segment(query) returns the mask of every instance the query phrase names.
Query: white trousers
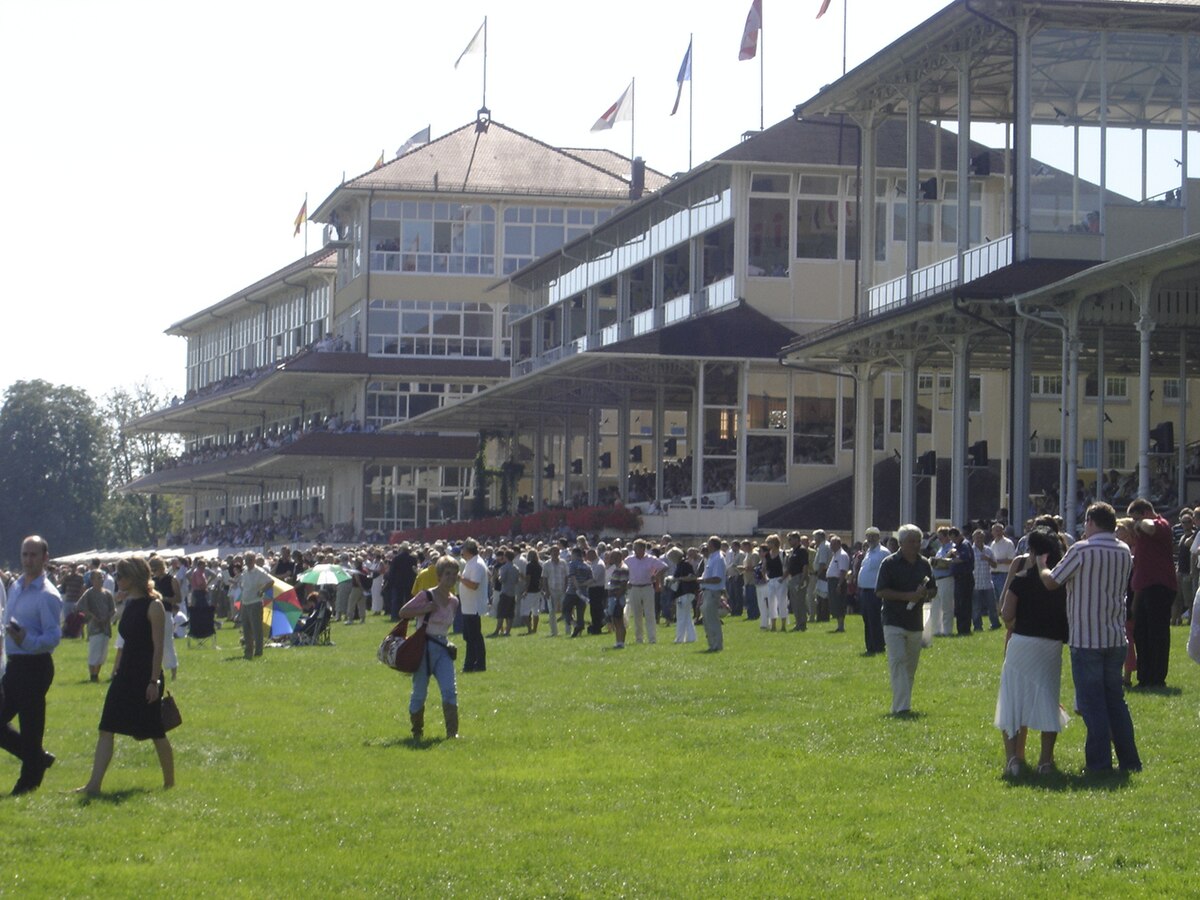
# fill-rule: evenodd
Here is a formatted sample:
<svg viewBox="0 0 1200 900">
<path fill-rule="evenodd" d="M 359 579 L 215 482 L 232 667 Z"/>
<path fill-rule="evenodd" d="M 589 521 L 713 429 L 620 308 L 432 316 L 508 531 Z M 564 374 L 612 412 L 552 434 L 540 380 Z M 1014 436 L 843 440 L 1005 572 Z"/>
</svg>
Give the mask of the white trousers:
<svg viewBox="0 0 1200 900">
<path fill-rule="evenodd" d="M 895 626 L 885 625 L 883 629 L 893 698 L 891 713 L 907 712 L 911 707 L 911 694 L 922 645 L 922 631 L 911 631 Z"/>
<path fill-rule="evenodd" d="M 654 589 L 652 585 L 636 586 L 630 585 L 626 596 L 625 617 L 627 630 L 631 622 L 634 626 L 636 642 L 643 643 L 643 633 L 650 643 L 656 643 L 656 614 Z"/>
</svg>

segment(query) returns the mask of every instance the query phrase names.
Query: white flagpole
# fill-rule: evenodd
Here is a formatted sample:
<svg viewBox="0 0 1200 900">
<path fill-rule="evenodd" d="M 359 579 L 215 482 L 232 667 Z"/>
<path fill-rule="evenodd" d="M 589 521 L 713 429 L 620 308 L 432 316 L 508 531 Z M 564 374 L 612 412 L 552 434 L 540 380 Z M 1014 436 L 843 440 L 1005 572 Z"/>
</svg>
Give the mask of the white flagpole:
<svg viewBox="0 0 1200 900">
<path fill-rule="evenodd" d="M 765 117 L 764 113 L 765 55 L 765 33 L 764 18 L 760 8 L 759 39 L 758 55 L 760 60 L 760 131 L 764 130 Z"/>
<path fill-rule="evenodd" d="M 304 233 L 304 256 L 308 256 L 308 240 L 307 217 L 307 203 L 308 195 L 306 191 L 303 207 L 305 212 L 305 220 L 302 224 L 302 229 Z"/>
<path fill-rule="evenodd" d="M 694 73 L 695 69 L 694 50 L 694 34 L 689 34 L 689 61 L 688 59 L 689 71 L 689 145 L 688 170 L 692 170 L 693 132 L 694 86 Z"/>
<path fill-rule="evenodd" d="M 849 0 L 844 0 L 843 7 L 843 66 L 842 73 L 844 77 L 847 70 L 847 36 L 848 6 Z"/>
<path fill-rule="evenodd" d="M 488 45 L 488 30 L 487 26 L 488 20 L 486 14 L 483 23 L 483 79 L 482 102 L 482 107 L 486 110 L 487 63 Z"/>
<path fill-rule="evenodd" d="M 630 99 L 631 111 L 630 115 L 631 127 L 631 167 L 635 156 L 635 132 L 636 114 L 635 91 L 635 78 L 631 78 L 630 89 Z"/>
</svg>

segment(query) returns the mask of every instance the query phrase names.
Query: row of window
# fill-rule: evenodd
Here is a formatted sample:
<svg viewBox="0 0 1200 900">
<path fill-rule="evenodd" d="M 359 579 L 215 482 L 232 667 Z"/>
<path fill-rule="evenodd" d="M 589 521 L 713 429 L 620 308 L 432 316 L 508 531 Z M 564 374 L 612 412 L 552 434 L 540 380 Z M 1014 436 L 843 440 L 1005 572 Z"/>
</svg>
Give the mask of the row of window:
<svg viewBox="0 0 1200 900">
<path fill-rule="evenodd" d="M 482 391 L 486 386 L 481 384 L 395 381 L 376 381 L 368 384 L 366 399 L 366 423 L 378 428 L 411 418 Z"/>
<path fill-rule="evenodd" d="M 438 302 L 405 300 L 371 300 L 368 306 L 367 353 L 374 355 L 397 356 L 441 356 L 483 358 L 494 358 L 497 354 L 496 332 L 506 332 L 506 306 L 474 302 Z M 507 355 L 507 341 L 500 341 L 502 357 Z"/>
<path fill-rule="evenodd" d="M 516 206 L 505 207 L 499 226 L 494 205 L 419 201 L 378 201 L 371 204 L 371 271 L 495 275 L 497 264 L 497 235 L 502 236 L 501 270 L 505 275 L 583 235 L 612 215 L 608 209 Z"/>
</svg>

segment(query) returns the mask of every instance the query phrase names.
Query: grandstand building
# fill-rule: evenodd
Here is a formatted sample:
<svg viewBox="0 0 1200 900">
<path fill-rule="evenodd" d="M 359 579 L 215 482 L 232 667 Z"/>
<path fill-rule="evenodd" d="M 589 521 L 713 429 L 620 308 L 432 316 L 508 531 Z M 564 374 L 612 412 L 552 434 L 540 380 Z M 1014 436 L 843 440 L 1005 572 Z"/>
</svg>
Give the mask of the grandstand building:
<svg viewBox="0 0 1200 900">
<path fill-rule="evenodd" d="M 514 473 L 508 511 L 619 502 L 640 507 L 648 532 L 744 534 L 758 527 L 821 526 L 848 529 L 987 517 L 1006 506 L 1017 521 L 1038 507 L 1060 512 L 1071 525 L 1085 499 L 1150 495 L 1163 507 L 1198 498 L 1200 473 L 1186 425 L 1196 390 L 1196 330 L 1200 322 L 1200 182 L 1194 177 L 1200 22 L 1196 0 L 958 0 L 799 106 L 793 115 L 670 181 L 613 153 L 553 149 L 496 123 L 474 123 L 341 186 L 313 213 L 329 236 L 324 250 L 171 328 L 188 339 L 189 397 L 136 425 L 185 433 L 193 460 L 132 487 L 187 492 L 190 522 L 316 513 L 353 531 L 398 531 L 466 516 L 481 438 L 490 464 Z M 221 449 L 266 440 L 287 442 L 229 456 Z"/>
</svg>

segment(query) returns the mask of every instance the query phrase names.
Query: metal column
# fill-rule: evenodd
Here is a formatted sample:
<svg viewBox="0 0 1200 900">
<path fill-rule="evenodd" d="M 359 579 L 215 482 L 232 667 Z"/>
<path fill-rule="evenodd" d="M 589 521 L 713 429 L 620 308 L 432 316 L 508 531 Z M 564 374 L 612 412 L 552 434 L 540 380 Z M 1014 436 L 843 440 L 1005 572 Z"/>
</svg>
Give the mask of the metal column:
<svg viewBox="0 0 1200 900">
<path fill-rule="evenodd" d="M 918 371 L 915 352 L 907 351 L 900 355 L 903 371 L 901 408 L 900 523 L 916 523 L 916 496 L 914 475 L 916 463 L 916 423 Z M 889 410 L 884 410 L 885 429 Z"/>
<path fill-rule="evenodd" d="M 1138 430 L 1139 452 L 1138 497 L 1148 497 L 1150 493 L 1150 410 L 1151 338 L 1156 326 L 1150 306 L 1150 296 L 1151 278 L 1142 276 L 1132 287 L 1135 291 L 1135 299 L 1141 312 L 1136 325 L 1140 338 Z"/>
<path fill-rule="evenodd" d="M 855 425 L 853 494 L 854 498 L 853 538 L 860 538 L 873 521 L 873 482 L 874 464 L 873 417 L 874 375 L 869 364 L 863 363 L 856 366 L 855 379 Z"/>
<path fill-rule="evenodd" d="M 1018 532 L 1028 517 L 1030 484 L 1030 324 L 1027 319 L 1019 318 L 1014 323 L 1014 350 L 1012 366 L 1013 396 L 1011 444 L 1012 477 L 1010 481 L 1009 509 L 1010 521 Z"/>
<path fill-rule="evenodd" d="M 969 353 L 968 340 L 965 336 L 956 336 L 953 341 L 953 405 L 951 435 L 951 506 L 950 515 L 952 523 L 965 530 L 968 514 L 966 451 L 968 442 L 970 401 Z"/>
</svg>

